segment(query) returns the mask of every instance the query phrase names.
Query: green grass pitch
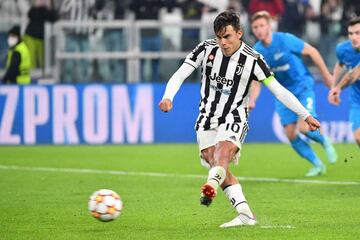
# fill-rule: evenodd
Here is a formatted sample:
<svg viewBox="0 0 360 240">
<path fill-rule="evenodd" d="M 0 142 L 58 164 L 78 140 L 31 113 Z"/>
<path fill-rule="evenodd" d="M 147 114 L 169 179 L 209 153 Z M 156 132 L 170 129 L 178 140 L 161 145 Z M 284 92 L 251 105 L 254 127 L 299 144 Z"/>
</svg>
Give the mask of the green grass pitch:
<svg viewBox="0 0 360 240">
<path fill-rule="evenodd" d="M 244 178 L 241 182 L 248 201 L 259 222 L 257 226 L 222 229 L 218 226 L 234 218 L 236 214 L 221 190 L 211 206 L 207 208 L 199 204 L 200 187 L 206 180 L 207 171 L 199 165 L 197 145 L 180 145 L 106 146 L 52 146 L 0 147 L 0 239 L 12 240 L 21 239 L 101 239 L 247 239 L 360 239 L 360 152 L 357 146 L 353 144 L 336 145 L 339 155 L 338 162 L 334 165 L 328 164 L 320 147 L 315 145 L 317 153 L 327 163 L 328 175 L 312 178 L 303 177 L 310 165 L 295 154 L 289 146 L 281 144 L 245 144 L 239 166 L 231 167 L 236 176 Z M 113 222 L 104 223 L 95 219 L 88 213 L 87 206 L 88 199 L 91 193 L 102 188 L 112 189 L 120 194 L 125 204 L 121 217 Z M 165 175 L 148 173 L 170 173 Z M 81 168 L 91 170 L 81 172 Z"/>
</svg>

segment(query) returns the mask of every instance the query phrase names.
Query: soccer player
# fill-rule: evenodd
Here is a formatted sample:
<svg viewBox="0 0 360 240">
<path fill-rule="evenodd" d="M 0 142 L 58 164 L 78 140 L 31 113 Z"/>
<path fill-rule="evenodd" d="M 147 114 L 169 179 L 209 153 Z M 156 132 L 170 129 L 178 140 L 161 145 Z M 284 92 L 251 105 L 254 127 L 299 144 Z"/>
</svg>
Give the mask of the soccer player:
<svg viewBox="0 0 360 240">
<path fill-rule="evenodd" d="M 169 80 L 163 97 L 159 104 L 160 109 L 164 112 L 171 111 L 173 99 L 184 80 L 197 68 L 201 66 L 202 70 L 200 111 L 195 126 L 199 146 L 201 163 L 209 169 L 207 182 L 202 186 L 201 191 L 200 204 L 209 206 L 217 193 L 219 185 L 239 215 L 231 221 L 223 224 L 219 227 L 227 227 L 256 224 L 256 220 L 245 198 L 238 180 L 230 171 L 228 167 L 231 162 L 237 163 L 243 142 L 248 129 L 247 112 L 250 85 L 253 80 L 263 82 L 278 99 L 295 112 L 308 124 L 311 131 L 319 128 L 320 124 L 301 104 L 293 95 L 279 84 L 267 66 L 261 55 L 240 40 L 243 34 L 240 25 L 239 16 L 229 10 L 219 14 L 214 21 L 213 25 L 216 39 L 206 40 L 198 45 L 186 58 L 184 62 Z"/>
<path fill-rule="evenodd" d="M 349 21 L 348 26 L 348 36 L 349 40 L 343 42 L 338 44 L 336 48 L 336 52 L 338 60 L 334 68 L 334 76 L 337 80 L 345 66 L 349 70 L 344 76 L 340 82 L 330 91 L 329 96 L 329 102 L 336 105 L 340 104 L 340 93 L 342 89 L 351 84 L 350 103 L 350 121 L 352 124 L 352 128 L 355 140 L 360 148 L 360 80 L 360 17 L 355 17 Z"/>
<path fill-rule="evenodd" d="M 252 16 L 251 21 L 252 30 L 255 36 L 259 41 L 254 45 L 254 49 L 263 55 L 279 82 L 288 90 L 293 93 L 312 115 L 316 117 L 314 92 L 313 89 L 314 79 L 304 63 L 301 57 L 306 56 L 310 57 L 319 70 L 326 84 L 331 89 L 334 85 L 334 81 L 332 76 L 328 70 L 320 54 L 314 47 L 293 35 L 289 33 L 272 32 L 270 22 L 271 18 L 268 12 L 264 11 L 259 11 Z M 280 117 L 281 123 L 285 129 L 285 133 L 295 151 L 303 158 L 309 161 L 313 166 L 306 174 L 306 176 L 314 176 L 326 174 L 326 167 L 307 142 L 299 137 L 298 130 L 312 140 L 322 145 L 325 150 L 328 159 L 330 163 L 335 163 L 337 159 L 337 154 L 329 138 L 322 135 L 320 131 L 311 131 L 306 123 L 279 101 L 276 101 L 276 110 Z M 260 92 L 260 85 L 254 83 L 251 90 L 249 107 L 254 109 L 256 99 Z"/>
</svg>

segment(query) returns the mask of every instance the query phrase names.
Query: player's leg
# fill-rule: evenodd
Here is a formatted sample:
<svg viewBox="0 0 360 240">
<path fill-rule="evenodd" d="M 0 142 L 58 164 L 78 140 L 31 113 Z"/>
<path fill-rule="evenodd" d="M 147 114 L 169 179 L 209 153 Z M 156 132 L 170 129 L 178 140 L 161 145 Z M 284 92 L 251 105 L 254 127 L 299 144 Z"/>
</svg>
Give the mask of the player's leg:
<svg viewBox="0 0 360 240">
<path fill-rule="evenodd" d="M 226 176 L 227 171 L 229 163 L 232 161 L 239 151 L 240 148 L 248 129 L 246 118 L 245 109 L 241 118 L 245 120 L 242 123 L 240 122 L 223 123 L 216 128 L 216 130 L 210 131 L 198 131 L 197 135 L 199 146 L 203 147 L 204 150 L 206 146 L 212 146 L 215 141 L 214 159 L 208 174 L 208 178 L 206 183 L 202 186 L 201 190 L 202 194 L 200 200 L 201 204 L 209 206 L 213 199 L 216 195 L 217 189 L 223 182 Z M 215 132 L 216 134 L 215 139 L 213 133 Z M 211 141 L 208 139 L 211 138 Z M 204 143 L 209 142 L 206 144 Z"/>
<path fill-rule="evenodd" d="M 352 125 L 353 134 L 356 142 L 360 148 L 360 107 L 351 107 L 350 112 L 350 121 Z"/>
<path fill-rule="evenodd" d="M 231 161 L 235 155 L 238 149 L 233 143 L 225 141 L 221 141 L 216 144 L 213 156 L 213 161 L 210 165 L 211 167 L 208 174 L 207 182 L 203 185 L 201 189 L 202 195 L 200 199 L 201 204 L 209 206 L 217 193 L 217 189 L 224 181 L 226 177 L 228 166 Z"/>
<path fill-rule="evenodd" d="M 322 175 L 326 173 L 326 168 L 325 166 L 315 153 L 308 143 L 302 139 L 301 138 L 298 134 L 297 131 L 297 125 L 293 123 L 294 124 L 289 124 L 284 126 L 285 130 L 285 132 L 290 142 L 293 149 L 303 158 L 304 158 L 310 162 L 313 166 L 306 174 L 306 176 L 311 176 Z"/>
<path fill-rule="evenodd" d="M 309 127 L 304 120 L 300 119 L 298 123 L 299 123 L 299 130 L 310 139 L 316 142 L 321 144 L 324 149 L 328 159 L 330 163 L 334 164 L 337 160 L 338 155 L 332 143 L 330 138 L 324 136 L 321 131 L 310 131 Z M 311 114 L 311 115 L 315 117 L 317 116 L 316 111 L 315 96 L 313 90 L 305 90 L 298 96 L 297 96 L 299 100 L 306 108 Z"/>
<path fill-rule="evenodd" d="M 276 104 L 276 110 L 280 117 L 281 123 L 284 127 L 285 133 L 290 142 L 293 149 L 303 158 L 309 161 L 313 166 L 305 176 L 313 176 L 327 173 L 325 166 L 315 153 L 308 143 L 302 139 L 300 137 L 298 133 L 298 125 L 297 127 L 298 116 L 293 112 L 287 108 L 281 103 L 277 101 Z"/>
<path fill-rule="evenodd" d="M 202 166 L 206 167 L 209 171 L 209 175 L 213 176 L 214 175 L 221 176 L 227 173 L 222 173 L 221 168 L 220 168 L 220 173 L 217 175 L 217 171 L 219 170 L 216 166 L 214 158 L 215 147 L 216 143 L 215 138 L 216 138 L 217 130 L 208 130 L 206 131 L 197 131 L 197 140 L 199 145 L 200 155 L 200 161 Z M 209 206 L 216 195 L 216 186 L 206 184 L 202 187 L 201 192 L 200 203 L 204 205 Z M 215 181 L 214 179 L 209 182 Z"/>
<path fill-rule="evenodd" d="M 196 132 L 197 136 L 197 140 L 199 149 L 200 157 L 200 164 L 210 170 L 210 166 L 213 165 L 213 157 L 215 149 L 215 143 L 216 145 L 215 138 L 217 133 L 216 130 L 209 130 L 205 131 L 198 131 Z"/>
<path fill-rule="evenodd" d="M 203 200 L 207 198 L 212 200 L 216 195 L 217 188 L 222 184 L 225 179 L 229 163 L 235 159 L 234 157 L 238 154 L 248 129 L 246 114 L 244 109 L 241 116 L 242 122 L 227 122 L 222 124 L 217 127 L 216 132 L 215 142 L 216 142 L 214 154 L 214 163 L 209 171 L 207 183 L 203 185 L 202 190 L 202 195 L 201 200 L 202 204 L 207 205 Z"/>
<path fill-rule="evenodd" d="M 208 169 L 212 168 L 211 167 L 214 163 L 214 156 L 215 146 L 212 146 L 205 149 L 201 150 L 200 158 L 200 162 L 202 166 L 206 167 Z"/>
<path fill-rule="evenodd" d="M 299 128 L 302 133 L 310 139 L 316 142 L 321 144 L 323 147 L 327 156 L 329 162 L 333 164 L 337 162 L 338 155 L 330 139 L 331 138 L 326 137 L 318 130 L 314 131 L 310 131 L 309 127 L 304 120 L 299 120 Z"/>
<path fill-rule="evenodd" d="M 221 186 L 225 194 L 234 208 L 238 214 L 238 216 L 229 222 L 219 225 L 223 228 L 245 225 L 256 225 L 256 220 L 253 214 L 243 193 L 242 188 L 237 178 L 228 170 L 225 180 Z"/>
<path fill-rule="evenodd" d="M 211 170 L 214 165 L 214 156 L 215 146 L 212 146 L 205 149 L 201 150 L 200 161 L 202 166 L 206 167 L 209 171 Z M 209 206 L 216 195 L 216 189 L 212 186 L 207 186 L 207 185 L 202 187 L 201 191 L 202 191 L 200 199 L 200 203 L 203 205 Z M 206 194 L 203 194 L 205 190 Z"/>
<path fill-rule="evenodd" d="M 226 177 L 221 185 L 221 189 L 222 188 L 229 201 L 235 209 L 238 214 L 235 218 L 228 222 L 221 225 L 220 227 L 230 227 L 246 225 L 255 225 L 256 221 L 255 217 L 252 212 L 244 195 L 241 185 L 238 180 L 231 172 L 228 168 Z M 237 147 L 237 152 L 233 155 L 232 162 L 236 165 L 239 161 L 241 150 L 242 145 L 248 130 L 248 125 L 246 121 L 239 123 L 225 123 L 224 125 L 220 126 L 217 138 L 215 138 L 219 141 L 224 140 L 230 143 Z"/>
<path fill-rule="evenodd" d="M 354 137 L 356 142 L 360 149 L 360 128 L 359 128 L 352 133 L 354 133 Z"/>
</svg>

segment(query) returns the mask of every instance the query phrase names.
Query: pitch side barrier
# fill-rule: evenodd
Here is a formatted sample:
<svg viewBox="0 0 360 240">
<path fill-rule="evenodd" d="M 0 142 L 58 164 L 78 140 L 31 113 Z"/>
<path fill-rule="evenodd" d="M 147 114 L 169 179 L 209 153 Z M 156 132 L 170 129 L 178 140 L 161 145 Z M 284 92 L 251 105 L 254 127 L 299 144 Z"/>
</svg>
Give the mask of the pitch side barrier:
<svg viewBox="0 0 360 240">
<path fill-rule="evenodd" d="M 165 84 L 147 84 L 113 85 L 89 84 L 87 85 L 58 85 L 0 86 L 0 145 L 66 144 L 139 144 L 162 143 L 195 143 L 196 139 L 193 127 L 198 113 L 199 95 L 200 84 L 184 84 L 174 101 L 174 109 L 169 113 L 162 113 L 157 107 L 165 88 Z M 316 105 L 324 133 L 334 139 L 335 142 L 353 142 L 351 127 L 348 121 L 348 90 L 342 96 L 342 104 L 339 108 L 327 104 L 327 89 L 319 83 L 316 87 Z M 245 142 L 273 142 L 286 141 L 278 118 L 274 111 L 274 98 L 265 88 L 261 94 L 256 107 L 250 114 L 250 130 Z"/>
</svg>

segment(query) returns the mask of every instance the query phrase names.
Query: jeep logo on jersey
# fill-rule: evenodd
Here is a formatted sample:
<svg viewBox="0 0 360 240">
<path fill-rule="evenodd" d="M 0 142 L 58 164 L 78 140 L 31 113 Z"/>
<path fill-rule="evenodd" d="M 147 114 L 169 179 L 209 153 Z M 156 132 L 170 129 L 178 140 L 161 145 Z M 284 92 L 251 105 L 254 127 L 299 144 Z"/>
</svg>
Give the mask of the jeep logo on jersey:
<svg viewBox="0 0 360 240">
<path fill-rule="evenodd" d="M 233 85 L 234 83 L 235 82 L 231 79 L 228 79 L 224 77 L 222 77 L 218 75 L 215 72 L 213 76 L 209 75 L 211 76 L 209 76 L 210 80 L 215 81 L 218 83 L 222 83 L 220 84 L 225 85 L 228 87 Z"/>
</svg>

